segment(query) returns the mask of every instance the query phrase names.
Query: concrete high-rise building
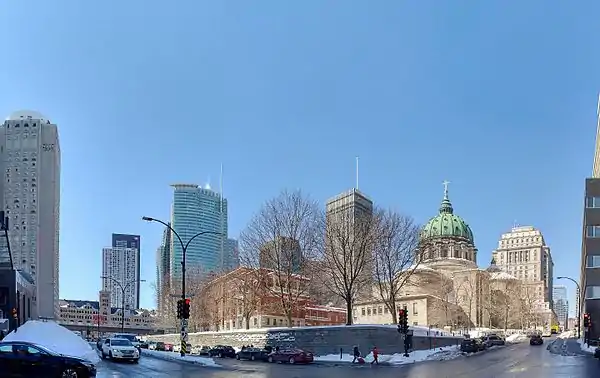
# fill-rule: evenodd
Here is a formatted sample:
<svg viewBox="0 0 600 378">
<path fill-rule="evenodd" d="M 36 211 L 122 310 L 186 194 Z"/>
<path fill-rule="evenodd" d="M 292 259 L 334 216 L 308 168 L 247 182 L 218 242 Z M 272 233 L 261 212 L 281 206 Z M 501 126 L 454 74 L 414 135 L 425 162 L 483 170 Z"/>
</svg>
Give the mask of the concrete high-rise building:
<svg viewBox="0 0 600 378">
<path fill-rule="evenodd" d="M 59 227 L 61 154 L 57 126 L 36 111 L 19 111 L 10 115 L 0 127 L 0 164 L 4 173 L 4 180 L 0 180 L 0 192 L 2 196 L 2 206 L 9 219 L 9 236 L 14 268 L 22 271 L 31 276 L 35 289 L 35 299 L 32 303 L 32 317 L 59 318 Z M 0 238 L 1 248 L 6 250 L 5 238 Z"/>
<path fill-rule="evenodd" d="M 140 235 L 120 234 L 116 234 L 112 233 L 112 248 L 126 248 L 137 249 L 138 253 L 137 254 L 138 257 L 136 263 L 136 275 L 139 279 L 140 275 L 141 255 L 141 251 L 140 247 L 141 243 Z M 138 278 L 136 285 L 136 295 L 137 295 L 134 308 L 140 308 L 140 284 L 141 282 Z"/>
<path fill-rule="evenodd" d="M 513 227 L 510 232 L 502 234 L 501 238 L 498 243 L 498 247 L 492 254 L 497 266 L 502 270 L 523 281 L 530 290 L 528 294 L 535 298 L 535 302 L 543 309 L 552 309 L 553 301 L 552 297 L 553 293 L 553 262 L 550 249 L 546 244 L 543 236 L 541 232 L 533 227 L 529 226 Z"/>
<path fill-rule="evenodd" d="M 201 274 L 218 273 L 224 270 L 228 223 L 227 218 L 227 200 L 222 198 L 219 192 L 212 191 L 208 185 L 204 188 L 194 184 L 173 184 L 174 194 L 171 218 L 171 225 L 185 243 L 200 232 L 210 231 L 221 234 L 204 234 L 195 238 L 188 246 L 186 257 L 186 268 L 188 273 L 193 274 L 197 273 Z M 181 280 L 181 273 L 182 247 L 177 239 L 172 236 L 170 250 L 170 271 L 172 280 Z"/>
<path fill-rule="evenodd" d="M 555 312 L 558 319 L 559 323 L 563 330 L 566 330 L 568 327 L 568 313 L 569 309 L 568 302 L 567 287 L 562 285 L 555 285 L 553 288 L 553 308 Z"/>
<path fill-rule="evenodd" d="M 259 265 L 261 268 L 291 272 L 300 274 L 300 272 L 302 261 L 302 251 L 299 241 L 293 238 L 281 236 L 277 237 L 261 246 L 259 257 Z"/>
<path fill-rule="evenodd" d="M 160 245 L 157 250 L 156 255 L 156 268 L 157 302 L 157 306 L 161 311 L 164 306 L 163 302 L 167 297 L 164 292 L 170 293 L 170 263 L 171 233 L 169 229 L 165 227 Z"/>
<path fill-rule="evenodd" d="M 139 252 L 138 248 L 114 247 L 108 247 L 102 249 L 102 257 L 103 261 L 102 268 L 102 291 L 111 291 L 111 307 L 121 308 L 123 305 L 123 293 L 124 299 L 125 309 L 135 309 L 139 308 L 138 303 L 140 278 L 138 274 Z"/>
<path fill-rule="evenodd" d="M 600 325 L 598 319 L 600 319 L 600 268 L 600 234 L 600 112 L 597 115 L 596 141 L 593 166 L 592 177 L 585 180 L 585 201 L 583 215 L 583 223 L 580 277 L 580 285 L 582 292 L 583 299 L 582 304 L 578 297 L 576 303 L 576 315 L 579 306 L 581 313 L 590 313 L 593 319 L 590 336 L 591 339 L 597 339 L 600 335 Z M 600 98 L 599 97 L 598 110 L 600 111 Z M 583 324 L 583 320 L 579 318 L 579 324 Z"/>
</svg>

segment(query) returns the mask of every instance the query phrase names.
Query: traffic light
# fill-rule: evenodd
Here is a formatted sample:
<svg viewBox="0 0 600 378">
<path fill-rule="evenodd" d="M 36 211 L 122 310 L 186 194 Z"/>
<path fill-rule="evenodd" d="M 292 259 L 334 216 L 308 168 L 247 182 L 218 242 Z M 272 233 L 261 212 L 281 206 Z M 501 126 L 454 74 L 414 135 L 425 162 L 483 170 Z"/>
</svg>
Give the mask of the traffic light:
<svg viewBox="0 0 600 378">
<path fill-rule="evenodd" d="M 18 309 L 14 308 L 11 310 L 11 314 L 14 319 L 17 319 L 18 317 L 17 310 Z"/>
<path fill-rule="evenodd" d="M 592 327 L 591 326 L 591 317 L 589 313 L 585 313 L 584 315 L 583 324 L 584 328 Z"/>
<path fill-rule="evenodd" d="M 180 298 L 177 302 L 177 319 L 182 319 L 183 313 L 183 300 L 181 299 Z"/>
<path fill-rule="evenodd" d="M 399 309 L 398 314 L 398 332 L 402 333 L 406 333 L 408 330 L 408 313 L 406 309 Z"/>
<path fill-rule="evenodd" d="M 190 304 L 191 300 L 188 298 L 186 298 L 183 303 L 182 318 L 185 319 L 189 319 L 190 315 Z"/>
</svg>

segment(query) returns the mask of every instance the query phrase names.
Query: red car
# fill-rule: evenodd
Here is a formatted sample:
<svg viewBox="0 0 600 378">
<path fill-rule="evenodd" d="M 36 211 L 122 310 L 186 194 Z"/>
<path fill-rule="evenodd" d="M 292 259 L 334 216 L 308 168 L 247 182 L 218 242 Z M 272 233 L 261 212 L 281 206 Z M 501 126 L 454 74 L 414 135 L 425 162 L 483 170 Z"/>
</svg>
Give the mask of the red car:
<svg viewBox="0 0 600 378">
<path fill-rule="evenodd" d="M 173 344 L 167 343 L 163 344 L 165 345 L 165 351 L 168 351 L 173 352 L 174 350 Z"/>
<path fill-rule="evenodd" d="M 274 351 L 268 355 L 268 362 L 286 362 L 291 364 L 300 363 L 309 363 L 313 362 L 313 354 L 300 349 L 294 348 L 292 349 L 281 349 L 277 351 Z"/>
</svg>

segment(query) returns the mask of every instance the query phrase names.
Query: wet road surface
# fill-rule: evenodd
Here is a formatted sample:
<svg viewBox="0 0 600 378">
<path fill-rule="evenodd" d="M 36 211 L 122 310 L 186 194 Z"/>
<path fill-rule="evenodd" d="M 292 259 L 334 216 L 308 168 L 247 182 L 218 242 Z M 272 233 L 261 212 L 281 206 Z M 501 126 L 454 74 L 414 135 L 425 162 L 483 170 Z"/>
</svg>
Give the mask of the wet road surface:
<svg viewBox="0 0 600 378">
<path fill-rule="evenodd" d="M 527 343 L 506 346 L 477 355 L 460 357 L 449 361 L 434 361 L 401 366 L 372 366 L 368 365 L 358 366 L 341 363 L 337 364 L 315 364 L 306 366 L 298 365 L 270 364 L 259 362 L 244 362 L 228 359 L 216 360 L 223 367 L 212 368 L 177 362 L 169 362 L 148 357 L 143 357 L 138 364 L 115 363 L 106 360 L 99 364 L 98 378 L 118 378 L 122 377 L 133 378 L 195 378 L 199 377 L 210 378 L 350 378 L 373 376 L 388 378 L 560 378 L 600 377 L 600 362 L 587 355 L 576 353 L 575 346 L 566 345 L 561 339 L 554 344 L 546 339 L 544 346 L 531 346 Z"/>
</svg>

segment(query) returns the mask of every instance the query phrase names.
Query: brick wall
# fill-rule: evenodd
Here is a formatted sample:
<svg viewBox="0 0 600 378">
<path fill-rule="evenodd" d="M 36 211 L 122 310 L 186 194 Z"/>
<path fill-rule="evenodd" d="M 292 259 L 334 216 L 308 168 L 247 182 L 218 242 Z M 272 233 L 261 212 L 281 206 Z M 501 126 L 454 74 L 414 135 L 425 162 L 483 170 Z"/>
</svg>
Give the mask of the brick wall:
<svg viewBox="0 0 600 378">
<path fill-rule="evenodd" d="M 269 345 L 275 347 L 298 347 L 312 352 L 317 355 L 339 354 L 342 347 L 344 354 L 350 354 L 354 345 L 358 345 L 362 354 L 366 355 L 373 346 L 377 346 L 381 354 L 391 354 L 404 352 L 402 339 L 395 326 L 389 327 L 362 325 L 351 326 L 284 328 L 265 330 L 258 329 L 254 330 L 215 332 L 189 333 L 189 342 L 193 345 L 230 345 L 234 347 L 251 344 L 258 347 Z M 455 345 L 459 344 L 462 338 L 446 337 L 432 338 L 417 335 L 413 339 L 413 350 L 430 349 L 430 345 L 436 347 Z M 179 343 L 179 334 L 148 336 L 149 340 L 166 342 L 175 344 Z"/>
</svg>

